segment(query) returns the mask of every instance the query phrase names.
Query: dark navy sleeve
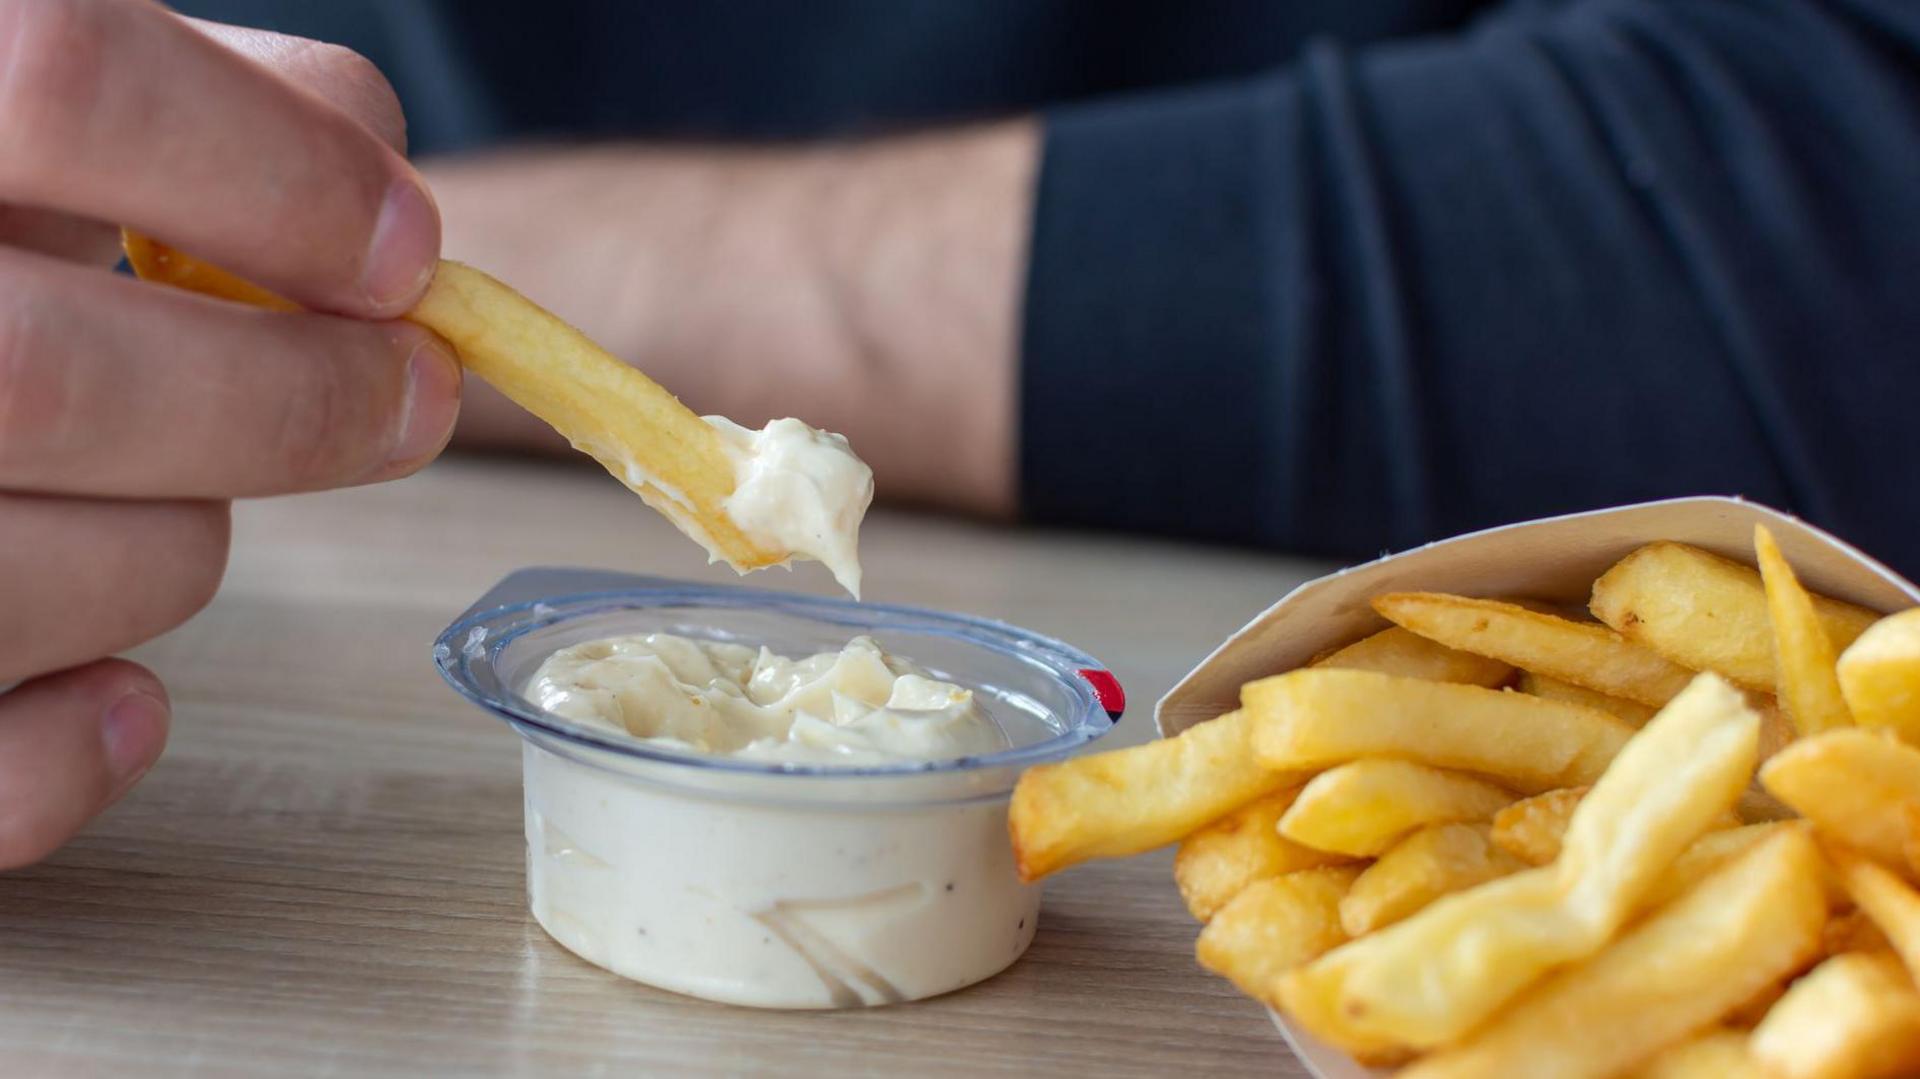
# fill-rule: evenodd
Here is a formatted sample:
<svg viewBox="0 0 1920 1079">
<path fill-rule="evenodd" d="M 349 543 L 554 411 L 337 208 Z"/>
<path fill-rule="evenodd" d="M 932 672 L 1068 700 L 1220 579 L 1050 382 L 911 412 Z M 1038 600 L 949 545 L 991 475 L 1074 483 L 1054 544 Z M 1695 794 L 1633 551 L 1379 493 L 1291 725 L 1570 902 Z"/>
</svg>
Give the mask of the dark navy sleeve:
<svg viewBox="0 0 1920 1079">
<path fill-rule="evenodd" d="M 1024 310 L 1021 497 L 1031 520 L 1069 526 L 1122 527 L 1350 558 L 1502 521 L 1661 496 L 1735 492 L 1801 513 L 1913 573 L 1920 565 L 1920 187 L 1920 5 L 1907 0 L 1581 0 L 1511 6 L 1457 34 L 1347 50 L 1316 45 L 1287 68 L 1233 84 L 1060 109 L 1048 116 Z"/>
</svg>

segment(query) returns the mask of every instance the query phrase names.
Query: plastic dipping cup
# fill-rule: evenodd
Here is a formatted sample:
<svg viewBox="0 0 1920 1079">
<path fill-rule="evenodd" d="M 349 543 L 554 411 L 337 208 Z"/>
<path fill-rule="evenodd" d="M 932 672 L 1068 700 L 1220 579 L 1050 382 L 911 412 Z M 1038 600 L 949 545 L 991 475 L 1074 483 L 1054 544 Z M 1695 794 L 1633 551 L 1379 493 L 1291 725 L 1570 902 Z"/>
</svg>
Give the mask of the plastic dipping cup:
<svg viewBox="0 0 1920 1079">
<path fill-rule="evenodd" d="M 1018 881 L 1007 832 L 1007 806 L 1014 782 L 1025 767 L 1062 758 L 1111 729 L 1124 707 L 1120 687 L 1097 661 L 1065 644 L 1004 624 L 941 612 L 579 570 L 528 569 L 507 577 L 444 631 L 434 646 L 435 663 L 454 688 L 522 734 L 528 893 L 533 916 L 556 941 L 588 961 L 639 982 L 711 1000 L 769 1008 L 841 1008 L 916 1000 L 962 988 L 1003 970 L 1025 952 L 1037 925 L 1040 888 Z M 797 656 L 838 649 L 862 633 L 942 679 L 966 686 L 1007 735 L 1012 748 L 976 758 L 846 768 L 753 761 L 676 751 L 546 713 L 520 695 L 532 672 L 555 650 L 585 641 L 647 631 L 739 643 Z"/>
</svg>

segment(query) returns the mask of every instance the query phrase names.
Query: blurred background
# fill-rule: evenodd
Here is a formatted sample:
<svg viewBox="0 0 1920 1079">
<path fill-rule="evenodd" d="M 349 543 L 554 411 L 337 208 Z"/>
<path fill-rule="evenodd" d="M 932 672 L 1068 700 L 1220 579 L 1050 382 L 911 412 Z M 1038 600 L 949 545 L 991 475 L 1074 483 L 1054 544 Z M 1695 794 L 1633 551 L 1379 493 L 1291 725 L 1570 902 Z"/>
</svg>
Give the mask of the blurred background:
<svg viewBox="0 0 1920 1079">
<path fill-rule="evenodd" d="M 1163 3 L 1054 0 L 554 1 L 537 5 L 429 0 L 185 0 L 183 12 L 342 44 L 368 57 L 396 90 L 443 207 L 449 255 L 482 263 L 631 359 L 698 408 L 756 421 L 789 413 L 846 433 L 878 468 L 882 497 L 1006 521 L 1149 533 L 1348 559 L 1502 521 L 1682 493 L 1739 493 L 1809 517 L 1912 571 L 1920 570 L 1920 492 L 1896 465 L 1912 454 L 1900 404 L 1920 387 L 1911 347 L 1920 319 L 1920 18 L 1904 0 L 1321 0 Z M 546 434 L 478 389 L 461 432 L 465 448 L 553 450 Z"/>
</svg>

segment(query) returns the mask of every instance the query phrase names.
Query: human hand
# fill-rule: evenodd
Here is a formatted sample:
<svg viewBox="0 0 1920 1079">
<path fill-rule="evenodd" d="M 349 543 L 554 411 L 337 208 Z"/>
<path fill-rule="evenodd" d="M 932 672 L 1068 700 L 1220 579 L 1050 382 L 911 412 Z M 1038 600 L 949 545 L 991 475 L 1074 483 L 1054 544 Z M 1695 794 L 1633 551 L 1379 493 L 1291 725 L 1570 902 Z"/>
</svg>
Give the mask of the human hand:
<svg viewBox="0 0 1920 1079">
<path fill-rule="evenodd" d="M 417 469 L 443 448 L 458 410 L 460 373 L 451 353 L 428 332 L 395 319 L 420 297 L 439 254 L 439 217 L 423 182 L 398 151 L 404 126 L 397 101 L 373 66 L 341 48 L 184 20 L 145 0 L 0 0 L 0 687 L 19 682 L 0 696 L 0 869 L 38 861 L 126 791 L 159 756 L 171 718 L 166 692 L 150 671 L 108 656 L 178 625 L 210 600 L 226 564 L 230 499 L 394 479 Z M 111 275 L 118 225 L 124 224 L 252 279 L 320 314 L 265 313 Z"/>
</svg>

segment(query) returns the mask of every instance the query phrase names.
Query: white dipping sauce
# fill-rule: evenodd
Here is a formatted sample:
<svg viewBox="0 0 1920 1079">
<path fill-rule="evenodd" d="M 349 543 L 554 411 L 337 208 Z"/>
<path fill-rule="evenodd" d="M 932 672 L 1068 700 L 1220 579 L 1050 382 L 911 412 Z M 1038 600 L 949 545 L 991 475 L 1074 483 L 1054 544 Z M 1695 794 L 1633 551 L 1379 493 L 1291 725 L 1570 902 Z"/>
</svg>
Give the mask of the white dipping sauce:
<svg viewBox="0 0 1920 1079">
<path fill-rule="evenodd" d="M 920 803 L 862 799 L 863 780 L 816 774 L 780 782 L 828 786 L 845 797 L 768 801 L 733 796 L 735 776 L 705 774 L 699 783 L 651 782 L 596 761 L 592 753 L 530 733 L 524 758 L 529 890 L 534 917 L 558 941 L 587 960 L 644 983 L 728 1003 L 777 1008 L 831 1008 L 896 1003 L 951 991 L 990 976 L 1016 960 L 1033 939 L 1040 889 L 1019 882 L 1007 836 L 1005 796 Z M 664 746 L 740 759 L 848 766 L 947 759 L 1002 750 L 1010 741 L 965 688 L 939 681 L 862 636 L 842 650 L 793 660 L 762 649 L 646 633 L 575 645 L 550 655 L 527 684 L 526 697 L 555 714 Z"/>
<path fill-rule="evenodd" d="M 856 637 L 840 651 L 793 659 L 762 649 L 651 632 L 587 642 L 558 650 L 536 672 L 525 693 L 540 708 L 570 719 L 603 725 L 646 741 L 694 751 L 762 760 L 851 765 L 940 760 L 991 753 L 1008 747 L 1007 736 L 976 706 L 970 690 L 933 679 L 909 662 L 884 653 L 872 637 Z"/>
</svg>

